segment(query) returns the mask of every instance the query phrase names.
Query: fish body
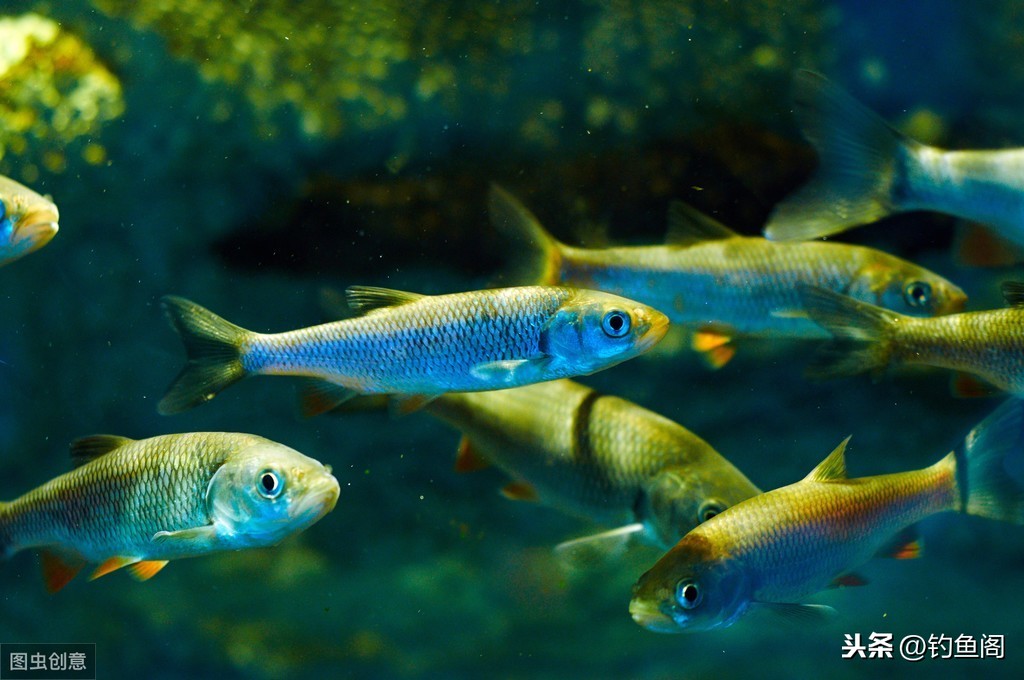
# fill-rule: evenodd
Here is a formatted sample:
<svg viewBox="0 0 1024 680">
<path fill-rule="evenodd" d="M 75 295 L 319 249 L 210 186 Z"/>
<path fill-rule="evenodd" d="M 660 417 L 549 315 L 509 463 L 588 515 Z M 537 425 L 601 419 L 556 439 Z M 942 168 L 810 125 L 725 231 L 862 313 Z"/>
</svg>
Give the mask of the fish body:
<svg viewBox="0 0 1024 680">
<path fill-rule="evenodd" d="M 425 296 L 383 289 L 351 287 L 347 292 L 350 305 L 367 312 L 363 316 L 283 333 L 261 334 L 244 330 L 181 298 L 166 297 L 163 305 L 188 350 L 190 360 L 159 405 L 162 413 L 179 412 L 212 398 L 218 391 L 247 375 L 291 375 L 319 379 L 321 402 L 310 409 L 324 411 L 354 394 L 389 393 L 433 397 L 448 391 L 476 391 L 504 388 L 595 372 L 640 354 L 661 340 L 669 325 L 664 315 L 648 306 L 605 293 L 558 287 L 521 287 L 436 296 Z"/>
<path fill-rule="evenodd" d="M 1024 246 L 1024 149 L 947 151 L 918 143 L 889 126 L 885 121 L 819 74 L 802 70 L 795 78 L 795 111 L 804 134 L 819 153 L 819 167 L 807 184 L 777 206 L 764 231 L 768 238 L 781 240 L 814 238 L 833 234 L 901 212 L 923 210 L 941 212 L 992 226 L 1003 236 Z"/>
<path fill-rule="evenodd" d="M 168 561 L 220 551 L 271 545 L 312 525 L 335 506 L 339 493 L 339 483 L 322 464 L 286 446 L 253 435 L 232 433 L 186 433 L 138 440 L 102 435 L 80 439 L 71 446 L 79 466 L 12 501 L 0 504 L 0 558 L 28 549 L 44 549 L 49 590 L 58 590 L 87 563 L 101 564 L 94 577 L 125 565 L 138 574 L 161 567 Z"/>
<path fill-rule="evenodd" d="M 919 266 L 871 248 L 830 242 L 778 243 L 759 237 L 745 237 L 682 204 L 674 204 L 670 213 L 670 245 L 618 247 L 602 249 L 575 248 L 555 241 L 524 206 L 501 188 L 491 188 L 491 215 L 496 226 L 529 245 L 522 275 L 533 282 L 594 288 L 638 300 L 664 311 L 673 323 L 720 329 L 723 334 L 764 335 L 794 338 L 820 338 L 826 336 L 809 319 L 793 311 L 801 308 L 798 290 L 799 284 L 813 284 L 909 314 L 928 317 L 960 310 L 967 298 L 957 285 Z"/>
<path fill-rule="evenodd" d="M 1024 449 L 1024 405 L 1014 399 L 998 409 L 967 436 L 962 445 L 929 468 L 908 472 L 854 479 L 846 478 L 844 453 L 848 438 L 802 481 L 741 502 L 695 528 L 643 575 L 635 587 L 629 611 L 638 623 L 660 633 L 728 627 L 752 607 L 759 606 L 786 615 L 811 619 L 821 612 L 823 606 L 799 604 L 806 597 L 850 578 L 852 570 L 873 556 L 915 557 L 920 547 L 900 532 L 926 517 L 942 511 L 958 511 L 1020 524 L 1024 521 L 1024 495 L 1021 454 Z"/>
<path fill-rule="evenodd" d="M 535 492 L 538 501 L 555 509 L 612 527 L 643 523 L 640 539 L 666 549 L 697 524 L 759 491 L 745 476 L 701 438 L 675 422 L 628 401 L 602 394 L 568 379 L 500 391 L 444 395 L 429 404 L 425 410 L 459 429 L 465 435 L 459 455 L 470 453 L 499 468 L 521 484 L 528 484 Z"/>
<path fill-rule="evenodd" d="M 823 377 L 846 376 L 868 371 L 877 372 L 891 365 L 910 363 L 946 368 L 976 375 L 996 388 L 1024 397 L 1024 285 L 1017 283 L 1006 283 L 1003 292 L 1011 306 L 1003 309 L 964 313 L 931 319 L 908 317 L 820 289 L 809 288 L 803 291 L 804 305 L 810 317 L 832 333 L 835 339 L 823 349 L 809 370 L 812 374 Z"/>
<path fill-rule="evenodd" d="M 56 204 L 22 185 L 6 177 L 0 176 L 0 266 L 6 264 L 46 245 L 56 234 L 58 230 L 59 213 Z"/>
</svg>

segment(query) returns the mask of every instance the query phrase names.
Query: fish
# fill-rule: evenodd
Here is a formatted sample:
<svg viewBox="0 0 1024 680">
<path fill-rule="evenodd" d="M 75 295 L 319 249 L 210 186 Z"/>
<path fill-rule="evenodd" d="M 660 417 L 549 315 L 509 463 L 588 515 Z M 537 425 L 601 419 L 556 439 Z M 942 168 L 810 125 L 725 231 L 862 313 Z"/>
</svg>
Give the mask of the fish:
<svg viewBox="0 0 1024 680">
<path fill-rule="evenodd" d="M 827 605 L 802 603 L 805 598 L 832 586 L 866 584 L 853 570 L 875 556 L 908 559 L 921 555 L 921 544 L 912 525 L 936 513 L 954 511 L 1017 524 L 1024 522 L 1024 403 L 1012 398 L 974 428 L 954 450 L 931 466 L 914 471 L 851 479 L 846 476 L 845 451 L 849 436 L 803 480 L 739 503 L 693 529 L 641 576 L 634 587 L 629 609 L 632 619 L 650 631 L 669 633 L 727 628 L 749 611 L 763 609 L 795 622 L 815 623 L 827 620 L 836 613 Z"/>
<path fill-rule="evenodd" d="M 0 176 L 0 266 L 7 264 L 46 245 L 58 233 L 59 212 L 57 207 L 53 202 L 19 183 L 4 176 Z"/>
<path fill-rule="evenodd" d="M 70 447 L 74 468 L 14 500 L 0 503 L 0 560 L 26 549 L 40 549 L 46 589 L 52 593 L 63 589 L 87 564 L 96 564 L 91 580 L 126 566 L 137 580 L 148 580 L 172 560 L 205 555 L 221 551 L 271 546 L 313 525 L 335 507 L 341 488 L 328 467 L 286 446 L 248 433 L 195 432 L 160 436 L 139 440 L 111 435 L 95 435 L 75 440 Z"/>
<path fill-rule="evenodd" d="M 802 132 L 818 152 L 819 166 L 807 183 L 776 206 L 765 227 L 764 236 L 774 240 L 811 239 L 831 235 L 899 213 L 917 210 L 936 211 L 987 225 L 1017 244 L 1024 245 L 1024 149 L 949 151 L 921 144 L 897 131 L 872 111 L 820 74 L 801 70 L 794 78 L 794 110 Z"/>
<path fill-rule="evenodd" d="M 158 405 L 159 413 L 174 414 L 207 401 L 228 386 L 249 375 L 293 375 L 315 379 L 306 383 L 302 399 L 304 413 L 313 415 L 327 411 L 357 394 L 402 394 L 406 410 L 414 410 L 444 392 L 494 390 L 603 370 L 651 349 L 668 330 L 668 318 L 651 307 L 606 293 L 561 287 L 520 287 L 431 296 L 373 287 L 352 286 L 345 291 L 349 305 L 363 316 L 277 334 L 254 333 L 230 323 L 192 302 L 175 296 L 163 297 L 163 307 L 185 345 L 188 361 Z"/>
<path fill-rule="evenodd" d="M 736 503 L 759 493 L 759 489 L 708 443 L 676 422 L 621 398 L 606 395 L 567 379 L 506 390 L 443 395 L 426 406 L 424 411 L 462 431 L 455 467 L 457 471 L 471 471 L 494 465 L 515 480 L 502 490 L 508 498 L 537 501 L 556 510 L 616 529 L 584 539 L 614 547 L 618 540 L 632 537 L 665 550 L 691 529 Z M 583 538 L 570 542 L 578 546 Z"/>
<path fill-rule="evenodd" d="M 866 372 L 877 375 L 890 366 L 900 364 L 917 364 L 945 368 L 975 376 L 994 388 L 1024 397 L 1024 367 L 1019 359 L 1024 355 L 1024 282 L 1003 282 L 1002 292 L 1009 306 L 1001 309 L 962 313 L 931 319 L 920 319 L 898 314 L 819 288 L 802 288 L 801 295 L 808 315 L 832 334 L 833 340 L 822 347 L 807 369 L 809 376 L 823 378 L 844 377 Z"/>
<path fill-rule="evenodd" d="M 531 212 L 507 191 L 493 184 L 490 193 L 490 214 L 493 225 L 517 243 L 519 262 L 510 276 L 530 283 L 591 288 L 638 300 L 664 312 L 674 324 L 683 324 L 695 330 L 691 345 L 716 369 L 734 357 L 736 336 L 764 336 L 788 338 L 827 338 L 826 334 L 802 313 L 797 287 L 801 283 L 818 285 L 905 313 L 921 316 L 943 315 L 962 309 L 967 297 L 959 287 L 933 272 L 875 249 L 838 243 L 777 243 L 764 238 L 743 236 L 683 203 L 673 203 L 669 214 L 671 244 L 590 249 L 569 246 L 554 239 Z"/>
</svg>

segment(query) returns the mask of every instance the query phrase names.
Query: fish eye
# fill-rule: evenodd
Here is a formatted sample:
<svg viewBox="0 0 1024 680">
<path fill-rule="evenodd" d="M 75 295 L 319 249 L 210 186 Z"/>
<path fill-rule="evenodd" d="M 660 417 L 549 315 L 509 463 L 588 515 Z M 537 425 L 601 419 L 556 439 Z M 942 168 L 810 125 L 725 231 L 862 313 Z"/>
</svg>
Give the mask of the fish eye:
<svg viewBox="0 0 1024 680">
<path fill-rule="evenodd" d="M 279 496 L 283 488 L 283 483 L 276 472 L 272 470 L 264 470 L 259 474 L 259 478 L 257 484 L 257 489 L 260 494 L 266 498 L 273 500 Z"/>
<path fill-rule="evenodd" d="M 932 288 L 928 283 L 919 281 L 912 281 L 905 286 L 904 295 L 906 303 L 912 307 L 924 307 L 930 303 L 932 299 Z"/>
<path fill-rule="evenodd" d="M 629 315 L 624 311 L 614 310 L 607 313 L 602 320 L 602 330 L 610 337 L 617 338 L 625 336 L 629 332 L 631 324 Z"/>
<path fill-rule="evenodd" d="M 696 583 L 690 579 L 685 579 L 678 582 L 676 589 L 676 599 L 679 605 L 685 609 L 692 609 L 700 604 L 702 597 L 701 591 Z"/>
<path fill-rule="evenodd" d="M 701 505 L 698 511 L 698 521 L 702 523 L 707 521 L 719 514 L 725 509 L 721 503 L 717 501 L 711 500 L 712 501 L 707 501 Z"/>
</svg>

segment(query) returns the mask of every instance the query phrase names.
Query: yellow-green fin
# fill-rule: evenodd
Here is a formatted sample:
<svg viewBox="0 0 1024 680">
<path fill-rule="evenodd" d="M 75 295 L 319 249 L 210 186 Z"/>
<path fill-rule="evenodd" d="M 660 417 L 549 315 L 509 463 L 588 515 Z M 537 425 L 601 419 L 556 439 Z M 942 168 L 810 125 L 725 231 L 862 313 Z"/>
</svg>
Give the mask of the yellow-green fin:
<svg viewBox="0 0 1024 680">
<path fill-rule="evenodd" d="M 143 561 L 130 565 L 128 568 L 132 577 L 141 582 L 147 581 L 161 571 L 168 563 L 168 561 Z"/>
<path fill-rule="evenodd" d="M 121 436 L 100 434 L 78 438 L 70 443 L 70 453 L 73 466 L 76 468 L 121 447 L 134 442 L 135 440 Z"/>
<path fill-rule="evenodd" d="M 43 549 L 40 553 L 41 566 L 46 590 L 51 594 L 60 591 L 77 575 L 86 564 L 85 560 L 64 555 L 59 555 L 52 551 Z"/>
<path fill-rule="evenodd" d="M 852 435 L 846 438 L 817 466 L 806 476 L 805 481 L 817 481 L 822 482 L 846 479 L 847 477 L 845 462 L 845 450 Z"/>
<path fill-rule="evenodd" d="M 531 484 L 521 481 L 514 481 L 509 483 L 502 488 L 501 493 L 504 497 L 513 500 L 535 502 L 539 500 L 539 496 L 536 490 Z"/>
<path fill-rule="evenodd" d="M 481 470 L 490 466 L 490 462 L 484 456 L 478 452 L 466 435 L 463 435 L 460 441 L 454 466 L 454 470 L 461 473 L 470 472 Z"/>
<path fill-rule="evenodd" d="M 361 286 L 350 286 L 345 290 L 347 303 L 353 311 L 362 314 L 383 308 L 398 306 L 414 302 L 424 297 L 420 294 L 379 287 Z"/>
<path fill-rule="evenodd" d="M 737 237 L 738 233 L 689 205 L 680 201 L 674 201 L 669 205 L 668 228 L 666 234 L 666 243 L 674 245 L 687 246 L 702 242 L 713 240 L 722 240 Z"/>
</svg>

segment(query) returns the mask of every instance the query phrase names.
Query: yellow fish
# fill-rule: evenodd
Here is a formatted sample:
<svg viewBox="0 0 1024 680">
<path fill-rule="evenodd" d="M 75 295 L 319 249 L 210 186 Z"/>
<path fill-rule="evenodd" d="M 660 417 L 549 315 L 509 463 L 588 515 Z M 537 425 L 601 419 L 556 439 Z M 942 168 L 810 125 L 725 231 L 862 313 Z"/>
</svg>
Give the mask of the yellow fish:
<svg viewBox="0 0 1024 680">
<path fill-rule="evenodd" d="M 956 511 L 1020 524 L 1024 522 L 1024 403 L 1012 399 L 972 430 L 958 448 L 927 469 L 872 477 L 847 479 L 844 454 L 848 437 L 802 481 L 745 500 L 695 528 L 640 578 L 634 588 L 629 610 L 636 623 L 656 632 L 697 631 L 728 627 L 749 610 L 760 607 L 790 618 L 814 621 L 832 612 L 831 607 L 799 603 L 804 598 L 833 585 L 864 583 L 851 571 L 874 556 L 917 557 L 921 545 L 904 530 L 917 522 L 942 511 Z"/>
</svg>

